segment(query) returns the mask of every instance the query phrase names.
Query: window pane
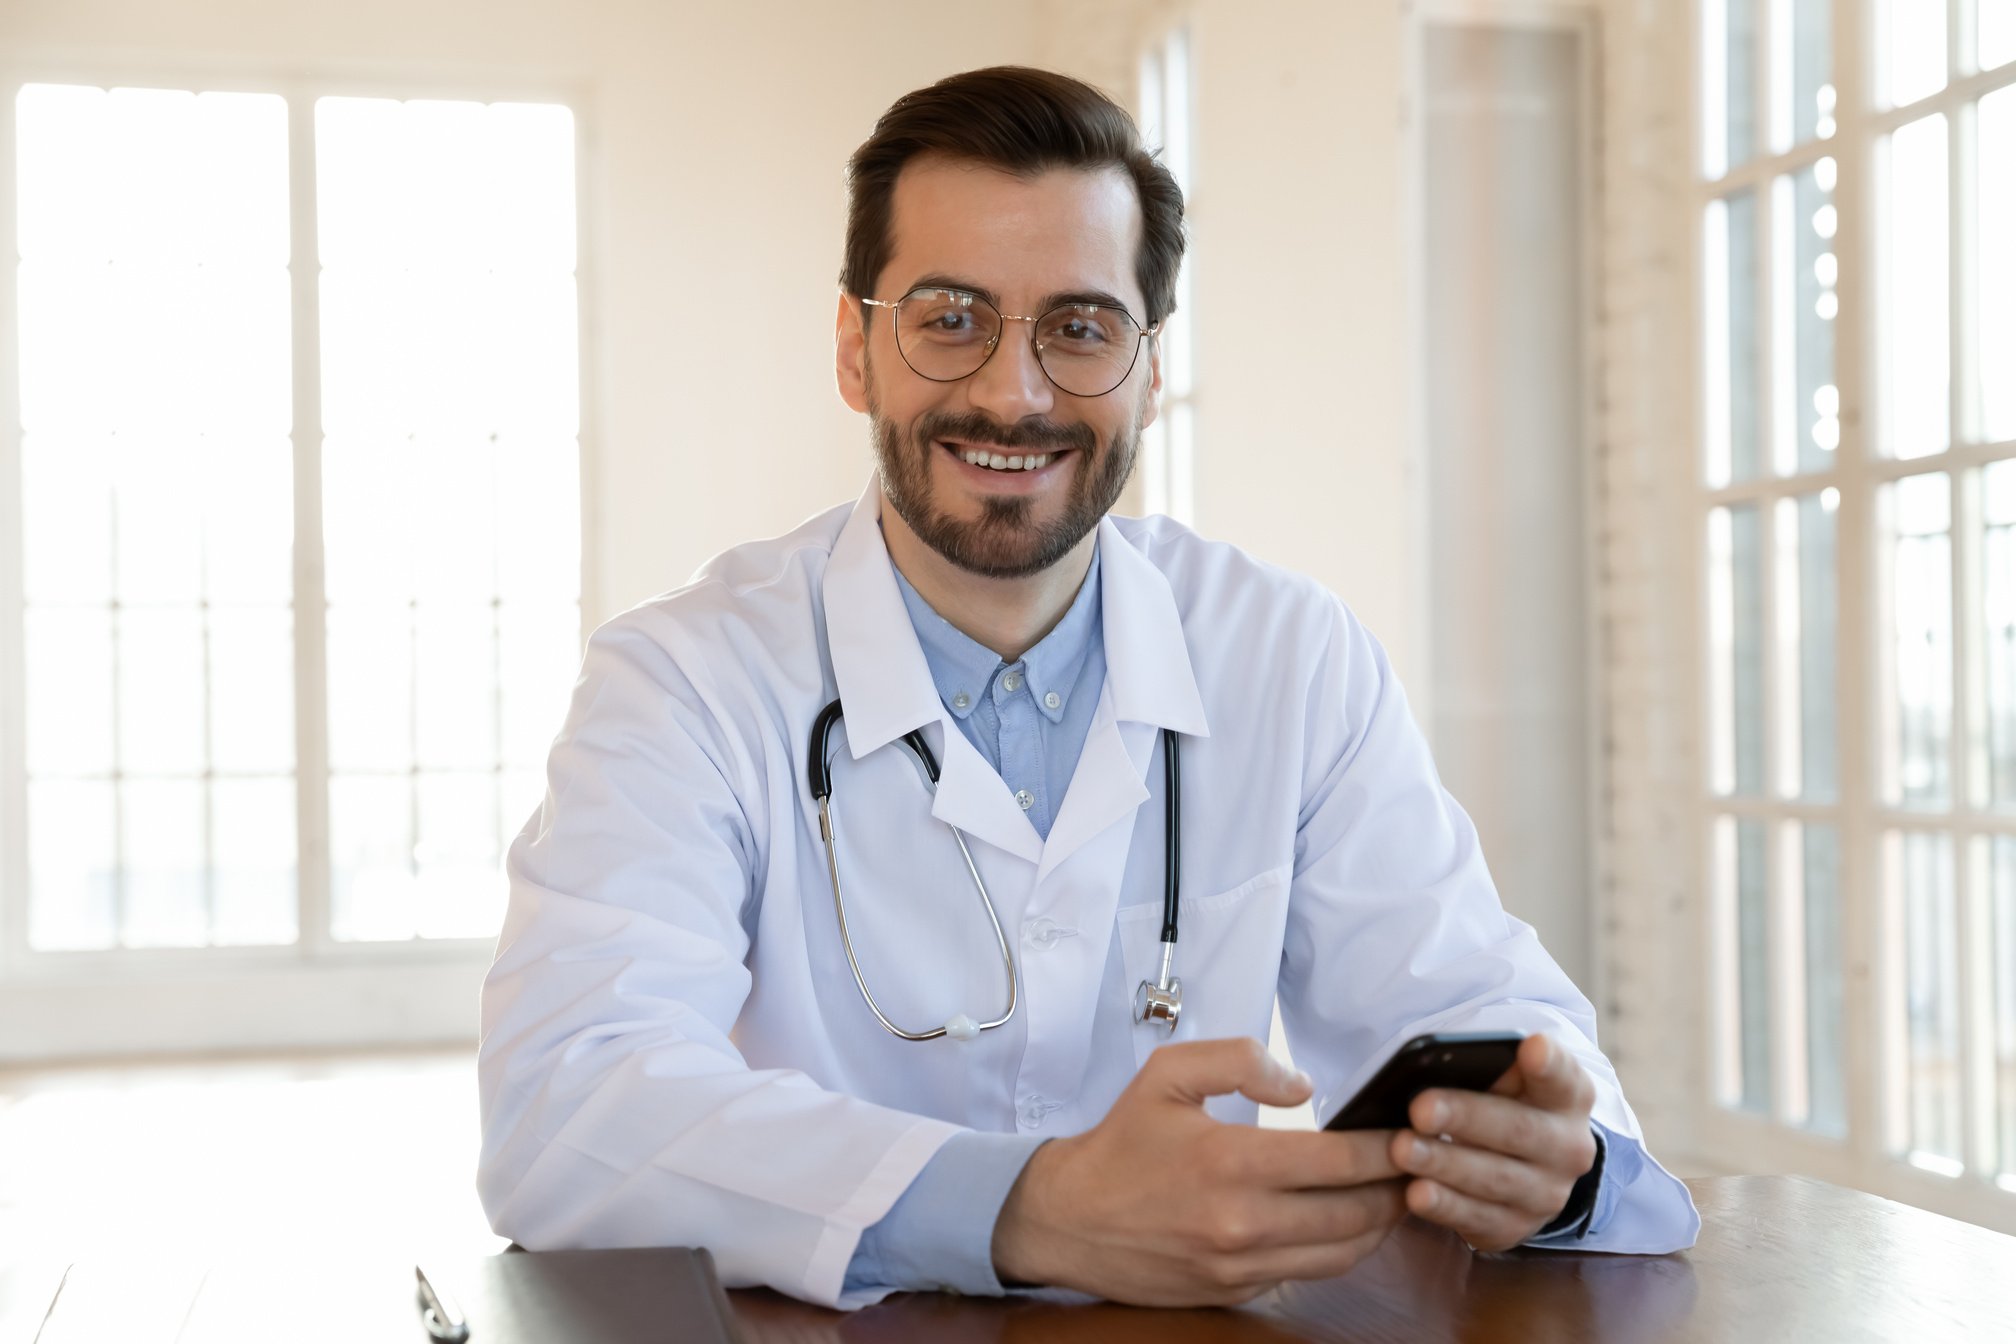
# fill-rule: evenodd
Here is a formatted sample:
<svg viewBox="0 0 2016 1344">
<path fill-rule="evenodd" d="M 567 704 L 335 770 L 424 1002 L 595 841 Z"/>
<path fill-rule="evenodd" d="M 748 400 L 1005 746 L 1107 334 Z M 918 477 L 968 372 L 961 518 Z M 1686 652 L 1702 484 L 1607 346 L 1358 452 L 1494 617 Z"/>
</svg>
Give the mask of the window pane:
<svg viewBox="0 0 2016 1344">
<path fill-rule="evenodd" d="M 389 608 L 334 606 L 329 610 L 327 646 L 330 753 L 332 768 L 339 771 L 408 770 L 413 766 L 413 654 L 412 613 L 409 607 Z"/>
<path fill-rule="evenodd" d="M 1946 28 L 1946 6 L 1938 0 L 1878 0 L 1876 49 L 1882 69 L 1881 83 L 1890 105 L 1901 106 L 1938 92 L 1947 83 Z"/>
<path fill-rule="evenodd" d="M 1702 41 L 1704 174 L 1712 179 L 1751 158 L 1757 142 L 1756 125 L 1760 0 L 1704 0 L 1701 9 L 1703 25 Z"/>
<path fill-rule="evenodd" d="M 415 528 L 410 492 L 405 488 L 411 444 L 404 438 L 348 439 L 333 436 L 323 444 L 325 589 L 332 604 L 406 602 L 413 596 L 413 535 Z"/>
<path fill-rule="evenodd" d="M 1838 307 L 1838 264 L 1833 251 L 1835 160 L 1829 156 L 1796 175 L 1780 178 L 1774 185 L 1774 335 L 1777 344 L 1773 458 L 1778 474 L 1824 471 L 1832 468 L 1840 439 L 1840 401 L 1834 370 L 1834 325 Z"/>
<path fill-rule="evenodd" d="M 1808 825 L 1793 830 L 1802 831 L 1803 911 L 1808 1062 L 1808 1127 L 1818 1132 L 1845 1137 L 1847 1129 L 1843 1003 L 1844 990 L 1839 837 L 1834 826 Z"/>
<path fill-rule="evenodd" d="M 1836 526 L 1838 494 L 1832 490 L 1776 503 L 1778 659 L 1779 794 L 1825 802 L 1837 797 L 1836 594 Z"/>
<path fill-rule="evenodd" d="M 204 502 L 198 481 L 191 469 L 192 447 L 188 440 L 171 441 L 143 435 L 138 441 L 122 435 L 116 466 L 115 511 L 116 580 L 119 600 L 128 604 L 195 604 L 202 596 L 202 536 L 196 521 L 202 517 Z"/>
<path fill-rule="evenodd" d="M 496 480 L 497 595 L 505 602 L 550 600 L 572 603 L 579 598 L 581 560 L 579 451 L 574 441 L 503 437 L 493 445 Z"/>
<path fill-rule="evenodd" d="M 1724 818 L 1716 822 L 1716 850 L 1719 956 L 1727 960 L 1717 969 L 1727 1007 L 1732 1013 L 1723 1039 L 1722 1098 L 1726 1106 L 1763 1113 L 1771 1109 L 1770 965 L 1768 935 L 1766 826 L 1761 820 Z"/>
<path fill-rule="evenodd" d="M 418 837 L 415 850 L 418 881 L 411 934 L 422 937 L 494 937 L 502 919 L 505 884 L 500 868 L 498 776 L 492 772 L 479 773 L 422 775 L 418 782 Z"/>
<path fill-rule="evenodd" d="M 201 450 L 205 518 L 203 532 L 205 590 L 210 603 L 279 606 L 290 602 L 293 586 L 294 477 L 290 441 L 284 437 L 257 439 L 221 437 L 205 440 Z"/>
<path fill-rule="evenodd" d="M 39 950 L 80 950 L 109 948 L 117 943 L 117 889 L 114 788 L 110 782 L 51 781 L 31 778 L 28 784 L 27 852 L 30 885 L 28 917 L 30 945 Z"/>
<path fill-rule="evenodd" d="M 331 934 L 340 940 L 401 939 L 412 936 L 416 893 L 414 874 L 414 789 L 411 775 L 337 776 L 330 780 L 330 810 L 332 867 Z"/>
<path fill-rule="evenodd" d="M 1754 478 L 1761 470 L 1758 440 L 1758 372 L 1756 208 L 1754 194 L 1745 191 L 1711 204 L 1704 222 L 1705 341 L 1707 458 L 1706 471 L 1710 486 Z"/>
<path fill-rule="evenodd" d="M 1714 709 L 1713 788 L 1723 794 L 1755 795 L 1764 792 L 1764 653 L 1763 600 L 1764 566 L 1759 508 L 1753 504 L 1712 511 L 1709 526 L 1711 681 Z"/>
<path fill-rule="evenodd" d="M 1835 92 L 1831 82 L 1831 0 L 1791 0 L 1791 55 L 1790 90 L 1793 135 L 1796 143 L 1831 136 L 1834 130 Z"/>
<path fill-rule="evenodd" d="M 286 609 L 212 608 L 209 612 L 211 759 L 214 769 L 227 772 L 284 774 L 292 770 L 295 762 L 294 683 L 294 635 L 291 613 Z"/>
<path fill-rule="evenodd" d="M 2016 440 L 2016 249 L 2006 241 L 2016 237 L 2016 141 L 2016 85 L 1982 98 L 1978 110 L 1978 168 L 1975 178 L 1978 193 L 1977 310 L 1980 334 L 1976 377 L 1981 396 L 1982 437 L 1991 442 Z M 2016 15 L 2016 0 L 2011 0 L 2010 11 Z"/>
<path fill-rule="evenodd" d="M 499 762 L 496 719 L 497 649 L 493 608 L 420 603 L 415 610 L 415 707 L 416 759 L 424 769 L 494 769 Z"/>
<path fill-rule="evenodd" d="M 113 769 L 112 613 L 104 609 L 30 608 L 24 615 L 26 670 L 26 756 L 31 777 L 109 775 Z"/>
<path fill-rule="evenodd" d="M 499 609 L 502 761 L 513 768 L 543 767 L 553 739 L 565 720 L 571 688 L 580 664 L 579 610 L 571 603 L 565 606 L 506 604 Z"/>
<path fill-rule="evenodd" d="M 1900 128 L 1889 141 L 1886 217 L 1881 260 L 1885 277 L 1884 310 L 1878 323 L 1883 359 L 1884 449 L 1891 457 L 1912 458 L 1946 450 L 1949 434 L 1947 134 L 1944 116 L 1933 116 Z"/>
<path fill-rule="evenodd" d="M 206 767 L 204 635 L 202 613 L 195 609 L 139 609 L 122 609 L 117 619 L 119 701 L 119 752 L 122 769 L 139 774 L 199 775 Z"/>
<path fill-rule="evenodd" d="M 1990 464 L 1983 473 L 1982 587 L 1985 617 L 1981 631 L 1985 668 L 1985 732 L 1987 745 L 1989 804 L 1997 808 L 2016 808 L 2016 460 Z"/>
<path fill-rule="evenodd" d="M 26 600 L 31 603 L 107 603 L 112 597 L 113 512 L 112 505 L 113 460 L 110 440 L 29 434 L 22 439 L 23 562 Z"/>
<path fill-rule="evenodd" d="M 1980 69 L 1994 68 L 2016 59 L 2016 0 L 1978 0 L 1977 23 L 1977 63 Z"/>
<path fill-rule="evenodd" d="M 1999 1168 L 2005 1173 L 2016 1176 L 2016 837 L 1995 839 L 1991 851 L 1991 898 L 1995 935 L 1996 1070 L 1999 1119 Z"/>
<path fill-rule="evenodd" d="M 202 783 L 196 780 L 128 780 L 122 785 L 121 812 L 122 851 L 125 868 L 125 916 L 121 942 L 127 947 L 200 946 L 208 941 L 209 915 L 205 863 L 205 813 Z"/>
<path fill-rule="evenodd" d="M 1889 838 L 1895 898 L 1900 900 L 1904 938 L 1905 1082 L 1908 1098 L 1906 1152 L 1929 1165 L 1957 1170 L 1961 1161 L 1961 1076 L 1959 980 L 1954 869 L 1951 841 L 1943 835 L 1909 833 Z"/>
<path fill-rule="evenodd" d="M 1951 796 L 1952 673 L 1950 479 L 1942 473 L 1906 478 L 1885 489 L 1880 500 L 1889 573 L 1888 598 L 1889 693 L 1885 699 L 1885 796 L 1889 801 L 1910 806 L 1944 807 Z"/>
<path fill-rule="evenodd" d="M 219 779 L 212 783 L 214 854 L 214 919 L 209 940 L 219 945 L 286 944 L 297 938 L 296 793 L 292 779 Z"/>
<path fill-rule="evenodd" d="M 415 439 L 407 444 L 404 459 L 412 516 L 425 524 L 414 529 L 414 592 L 423 603 L 488 603 L 496 589 L 493 445 L 486 439 Z"/>
</svg>

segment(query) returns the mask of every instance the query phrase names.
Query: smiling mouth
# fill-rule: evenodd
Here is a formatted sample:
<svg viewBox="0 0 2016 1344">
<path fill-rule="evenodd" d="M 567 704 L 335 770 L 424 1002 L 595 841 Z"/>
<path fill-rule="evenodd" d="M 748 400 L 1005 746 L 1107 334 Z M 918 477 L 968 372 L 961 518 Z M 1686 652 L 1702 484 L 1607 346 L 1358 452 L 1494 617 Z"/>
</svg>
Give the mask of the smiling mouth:
<svg viewBox="0 0 2016 1344">
<path fill-rule="evenodd" d="M 1001 449 L 940 440 L 938 445 L 968 464 L 1002 472 L 1032 471 L 1042 468 L 1071 450 L 1067 449 L 1033 453 L 1022 451 L 1005 451 Z"/>
</svg>

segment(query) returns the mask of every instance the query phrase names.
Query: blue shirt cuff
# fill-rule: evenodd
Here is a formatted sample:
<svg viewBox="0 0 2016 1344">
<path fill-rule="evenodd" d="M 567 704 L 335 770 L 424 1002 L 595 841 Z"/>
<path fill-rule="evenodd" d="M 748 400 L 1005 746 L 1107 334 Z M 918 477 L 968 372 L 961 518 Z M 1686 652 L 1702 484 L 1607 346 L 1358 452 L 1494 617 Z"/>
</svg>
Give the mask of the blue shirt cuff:
<svg viewBox="0 0 2016 1344">
<path fill-rule="evenodd" d="M 1642 1149 L 1633 1141 L 1618 1135 L 1592 1119 L 1590 1123 L 1599 1147 L 1598 1161 L 1602 1163 L 1602 1170 L 1594 1201 L 1586 1216 L 1570 1226 L 1549 1235 L 1530 1238 L 1523 1245 L 1542 1248 L 1571 1249 L 1586 1238 L 1603 1230 L 1608 1224 L 1616 1206 L 1618 1190 L 1634 1178 L 1642 1161 Z"/>
<path fill-rule="evenodd" d="M 1029 1159 L 1045 1139 L 965 1131 L 946 1141 L 881 1220 L 864 1230 L 846 1272 L 843 1291 L 951 1290 L 972 1295 L 1000 1295 L 1004 1291 L 992 1264 L 992 1234 L 1002 1206 Z"/>
</svg>

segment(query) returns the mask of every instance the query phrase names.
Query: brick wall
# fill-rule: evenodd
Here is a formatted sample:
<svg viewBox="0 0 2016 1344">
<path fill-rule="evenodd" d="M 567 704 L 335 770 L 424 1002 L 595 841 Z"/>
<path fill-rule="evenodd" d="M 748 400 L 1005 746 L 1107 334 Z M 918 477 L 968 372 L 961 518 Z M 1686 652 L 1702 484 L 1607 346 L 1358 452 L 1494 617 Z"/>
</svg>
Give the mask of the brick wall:
<svg viewBox="0 0 2016 1344">
<path fill-rule="evenodd" d="M 1693 482 L 1690 257 L 1689 5 L 1673 0 L 1606 0 L 1603 11 L 1600 69 L 1598 355 L 1595 492 L 1596 636 L 1605 696 L 1600 719 L 1603 793 L 1598 840 L 1599 998 L 1610 1053 L 1654 1142 L 1664 1151 L 1688 1151 L 1693 1100 L 1707 1083 L 1701 1063 L 1706 1027 L 1698 955 L 1703 886 L 1693 798 L 1697 776 L 1693 523 L 1683 501 Z"/>
</svg>

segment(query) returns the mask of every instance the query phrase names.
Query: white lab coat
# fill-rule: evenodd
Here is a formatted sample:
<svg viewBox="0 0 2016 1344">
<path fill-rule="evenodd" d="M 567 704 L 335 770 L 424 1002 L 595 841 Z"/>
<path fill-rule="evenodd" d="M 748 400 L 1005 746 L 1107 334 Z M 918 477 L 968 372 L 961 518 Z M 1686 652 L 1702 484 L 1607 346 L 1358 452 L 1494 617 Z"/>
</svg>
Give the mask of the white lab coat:
<svg viewBox="0 0 2016 1344">
<path fill-rule="evenodd" d="M 547 797 L 508 850 L 509 909 L 483 997 L 481 1194 L 496 1230 L 531 1248 L 705 1244 L 729 1286 L 757 1284 L 844 1307 L 842 1279 L 858 1240 L 958 1128 L 1064 1136 L 1095 1125 L 1163 1035 L 1130 1019 L 1135 985 L 1158 969 L 1164 849 L 1159 728 L 1182 733 L 1181 1040 L 1267 1035 L 1277 992 L 1295 1060 L 1317 1080 L 1316 1112 L 1326 1116 L 1396 1044 L 1421 1030 L 1507 1028 L 1557 1033 L 1597 1079 L 1596 1120 L 1623 1136 L 1640 1131 L 1593 1039 L 1593 1010 L 1524 925 L 1501 910 L 1469 820 L 1443 790 L 1382 650 L 1333 595 L 1163 518 L 1100 523 L 1106 680 L 1076 772 L 1046 841 L 944 711 L 892 574 L 873 484 L 859 502 L 716 558 L 686 587 L 613 618 L 594 634 L 549 763 Z M 999 1015 L 1007 981 L 988 921 L 944 821 L 962 828 L 1018 958 L 1021 1002 L 1011 1023 L 971 1041 L 904 1042 L 882 1029 L 861 999 L 843 953 L 805 765 L 813 718 L 837 694 L 845 700 L 844 734 L 834 735 L 834 806 L 853 945 L 883 1011 L 909 1029 Z M 1689 1243 L 1695 1224 L 1684 1188 L 1650 1163 L 1593 1249 L 1665 1251 Z M 899 737 L 919 726 L 944 767 L 935 798 Z M 1251 1122 L 1257 1107 L 1235 1095 L 1208 1103 L 1219 1119 Z"/>
</svg>

